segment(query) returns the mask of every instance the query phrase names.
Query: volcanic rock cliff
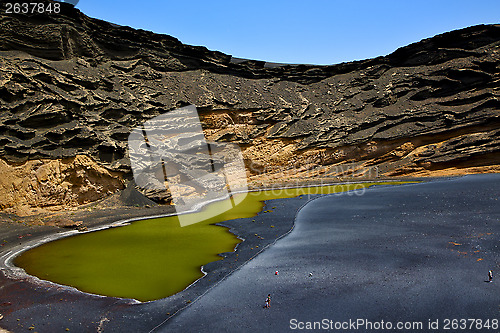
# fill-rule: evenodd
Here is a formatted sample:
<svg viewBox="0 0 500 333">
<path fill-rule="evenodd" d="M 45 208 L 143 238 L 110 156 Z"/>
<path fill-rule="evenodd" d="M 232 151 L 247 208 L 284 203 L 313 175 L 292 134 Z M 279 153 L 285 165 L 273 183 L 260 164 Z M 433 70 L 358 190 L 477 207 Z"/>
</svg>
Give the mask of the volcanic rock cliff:
<svg viewBox="0 0 500 333">
<path fill-rule="evenodd" d="M 308 178 L 341 178 L 347 175 L 374 177 L 439 175 L 500 171 L 500 25 L 481 25 L 450 32 L 403 47 L 384 57 L 329 66 L 283 65 L 235 58 L 200 47 L 185 45 L 173 37 L 116 25 L 88 17 L 69 5 L 63 4 L 60 14 L 14 15 L 2 13 L 0 20 L 0 158 L 1 187 L 0 192 L 0 210 L 26 214 L 37 208 L 58 208 L 90 202 L 107 196 L 123 188 L 126 180 L 132 177 L 127 148 L 127 137 L 133 128 L 158 115 L 185 105 L 196 104 L 207 140 L 236 143 L 241 147 L 250 182 L 256 186 L 276 179 L 282 182 Z"/>
</svg>

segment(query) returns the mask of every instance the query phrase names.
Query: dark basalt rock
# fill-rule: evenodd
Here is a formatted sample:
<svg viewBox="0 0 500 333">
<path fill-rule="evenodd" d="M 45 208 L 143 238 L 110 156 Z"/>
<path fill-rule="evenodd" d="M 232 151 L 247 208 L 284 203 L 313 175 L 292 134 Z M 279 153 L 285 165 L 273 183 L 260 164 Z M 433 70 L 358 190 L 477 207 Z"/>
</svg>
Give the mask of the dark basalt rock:
<svg viewBox="0 0 500 333">
<path fill-rule="evenodd" d="M 212 140 L 235 142 L 247 147 L 259 139 L 293 141 L 301 152 L 325 148 L 327 153 L 342 147 L 357 147 L 372 142 L 397 142 L 425 136 L 425 144 L 446 140 L 433 151 L 421 151 L 414 161 L 424 165 L 479 158 L 476 163 L 482 166 L 481 156 L 491 156 L 484 161 L 498 164 L 499 140 L 497 128 L 500 123 L 500 51 L 500 25 L 480 25 L 446 33 L 403 47 L 385 57 L 328 66 L 274 64 L 237 58 L 201 47 L 185 45 L 173 37 L 116 25 L 87 17 L 76 9 L 62 4 L 62 13 L 49 15 L 0 15 L 0 157 L 16 162 L 39 157 L 59 158 L 85 153 L 112 169 L 130 174 L 130 164 L 126 152 L 128 135 L 133 128 L 162 113 L 190 104 L 197 105 L 205 131 L 212 131 Z M 369 156 L 376 159 L 386 153 L 385 148 Z M 365 157 L 353 155 L 349 159 L 361 161 Z M 169 199 L 152 192 L 160 201 Z M 342 161 L 335 158 L 325 158 L 324 161 Z"/>
</svg>

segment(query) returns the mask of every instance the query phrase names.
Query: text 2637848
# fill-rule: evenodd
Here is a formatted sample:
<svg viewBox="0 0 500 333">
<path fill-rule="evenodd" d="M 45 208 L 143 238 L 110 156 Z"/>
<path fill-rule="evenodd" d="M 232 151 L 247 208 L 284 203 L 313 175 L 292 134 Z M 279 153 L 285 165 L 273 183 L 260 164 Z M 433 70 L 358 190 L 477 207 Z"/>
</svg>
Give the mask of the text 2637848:
<svg viewBox="0 0 500 333">
<path fill-rule="evenodd" d="M 56 2 L 54 3 L 33 2 L 19 3 L 8 3 L 8 2 L 4 4 L 6 5 L 5 12 L 7 14 L 45 14 L 60 13 L 61 9 L 61 4 Z"/>
</svg>

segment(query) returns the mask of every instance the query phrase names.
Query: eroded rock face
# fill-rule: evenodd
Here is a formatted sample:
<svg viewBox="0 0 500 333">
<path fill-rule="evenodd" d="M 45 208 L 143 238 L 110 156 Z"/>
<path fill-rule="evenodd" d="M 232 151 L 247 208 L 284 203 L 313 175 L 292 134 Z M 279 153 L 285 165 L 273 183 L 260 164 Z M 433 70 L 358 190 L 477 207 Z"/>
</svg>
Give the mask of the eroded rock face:
<svg viewBox="0 0 500 333">
<path fill-rule="evenodd" d="M 0 159 L 0 209 L 5 212 L 20 215 L 30 215 L 45 211 L 55 211 L 70 207 L 74 207 L 106 197 L 124 187 L 120 174 L 108 170 L 100 166 L 88 156 L 78 155 L 74 157 L 59 159 L 37 159 L 13 164 Z"/>
<path fill-rule="evenodd" d="M 337 166 L 354 165 L 354 169 L 377 168 L 378 176 L 431 175 L 445 169 L 480 172 L 500 172 L 500 89 L 500 25 L 483 25 L 450 32 L 404 47 L 385 57 L 330 66 L 282 66 L 257 61 L 231 60 L 231 56 L 183 44 L 172 37 L 114 25 L 90 18 L 65 4 L 60 15 L 30 17 L 1 15 L 0 23 L 0 156 L 12 163 L 46 159 L 59 160 L 85 154 L 110 171 L 122 172 L 126 178 L 131 178 L 126 139 L 133 128 L 158 115 L 188 104 L 197 105 L 207 140 L 238 143 L 242 149 L 251 182 L 274 178 L 282 180 L 316 176 L 343 177 L 344 170 Z"/>
</svg>

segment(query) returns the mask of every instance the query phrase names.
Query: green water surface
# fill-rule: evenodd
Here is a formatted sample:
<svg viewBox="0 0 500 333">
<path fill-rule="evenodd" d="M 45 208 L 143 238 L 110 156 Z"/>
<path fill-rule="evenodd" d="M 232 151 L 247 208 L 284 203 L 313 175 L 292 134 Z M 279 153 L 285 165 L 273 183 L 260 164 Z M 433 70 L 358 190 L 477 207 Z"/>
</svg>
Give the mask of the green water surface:
<svg viewBox="0 0 500 333">
<path fill-rule="evenodd" d="M 377 185 L 398 184 L 399 183 L 368 183 L 262 191 L 236 195 L 245 197 L 242 202 L 235 207 L 225 211 L 230 203 L 226 200 L 212 203 L 206 206 L 199 212 L 189 214 L 189 218 L 198 222 L 181 228 L 176 216 L 135 221 L 129 225 L 76 235 L 47 243 L 24 252 L 13 261 L 15 265 L 24 269 L 29 274 L 61 284 L 75 287 L 82 291 L 102 295 L 137 299 L 141 301 L 148 301 L 162 298 L 175 294 L 203 276 L 200 267 L 210 262 L 223 259 L 217 254 L 233 251 L 240 240 L 224 227 L 213 225 L 219 222 L 240 218 L 252 217 L 262 210 L 264 200 L 295 197 L 300 195 L 333 193 Z M 208 217 L 224 211 L 214 217 Z"/>
</svg>

